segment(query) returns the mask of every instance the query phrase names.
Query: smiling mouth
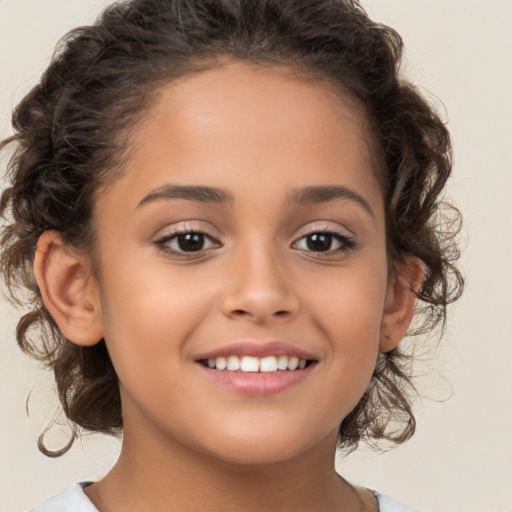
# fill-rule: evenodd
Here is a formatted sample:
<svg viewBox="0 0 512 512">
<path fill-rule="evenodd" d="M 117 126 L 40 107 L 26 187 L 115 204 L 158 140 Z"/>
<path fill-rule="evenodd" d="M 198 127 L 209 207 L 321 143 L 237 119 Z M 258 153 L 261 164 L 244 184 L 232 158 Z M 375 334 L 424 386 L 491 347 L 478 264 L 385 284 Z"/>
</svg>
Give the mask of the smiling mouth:
<svg viewBox="0 0 512 512">
<path fill-rule="evenodd" d="M 246 373 L 269 373 L 286 372 L 302 370 L 316 363 L 316 360 L 308 359 L 301 359 L 297 357 L 284 355 L 260 357 L 231 355 L 227 357 L 219 357 L 208 359 L 201 359 L 197 362 L 210 369 L 220 371 Z"/>
</svg>

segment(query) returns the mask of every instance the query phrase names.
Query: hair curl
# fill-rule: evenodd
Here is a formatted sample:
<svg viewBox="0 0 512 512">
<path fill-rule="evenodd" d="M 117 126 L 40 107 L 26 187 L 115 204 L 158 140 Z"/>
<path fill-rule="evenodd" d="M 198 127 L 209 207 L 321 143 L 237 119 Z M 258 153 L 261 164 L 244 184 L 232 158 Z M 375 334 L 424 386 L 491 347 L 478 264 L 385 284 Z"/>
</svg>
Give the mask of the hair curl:
<svg viewBox="0 0 512 512">
<path fill-rule="evenodd" d="M 126 152 L 131 131 L 147 110 L 159 86 L 181 76 L 218 65 L 221 56 L 268 64 L 283 64 L 340 85 L 357 99 L 366 112 L 380 153 L 380 179 L 385 193 L 388 258 L 397 265 L 404 254 L 418 257 L 424 264 L 425 276 L 417 296 L 420 306 L 416 314 L 422 320 L 412 334 L 429 331 L 437 325 L 444 326 L 447 305 L 461 295 L 464 280 L 456 266 L 458 255 L 456 236 L 460 226 L 458 210 L 443 210 L 442 192 L 451 171 L 451 149 L 448 131 L 434 110 L 415 89 L 398 75 L 403 41 L 393 29 L 371 21 L 356 0 L 135 0 L 130 0 L 109 6 L 94 25 L 74 29 L 60 42 L 51 63 L 39 82 L 13 112 L 14 135 L 1 143 L 0 150 L 14 144 L 7 172 L 8 185 L 0 199 L 0 213 L 6 218 L 1 233 L 0 269 L 12 299 L 20 305 L 30 300 L 31 310 L 20 319 L 16 332 L 19 347 L 54 371 L 60 402 L 76 433 L 82 429 L 114 434 L 122 430 L 121 402 L 116 374 L 103 341 L 92 347 L 80 347 L 65 339 L 43 303 L 32 269 L 38 237 L 46 230 L 57 230 L 68 244 L 90 251 L 95 239 L 91 223 L 95 194 L 103 185 L 115 180 Z M 367 391 L 354 410 L 340 424 L 338 445 L 351 450 L 362 440 L 386 439 L 399 444 L 413 435 L 415 423 L 411 408 L 411 362 L 399 347 L 380 357 Z"/>
</svg>

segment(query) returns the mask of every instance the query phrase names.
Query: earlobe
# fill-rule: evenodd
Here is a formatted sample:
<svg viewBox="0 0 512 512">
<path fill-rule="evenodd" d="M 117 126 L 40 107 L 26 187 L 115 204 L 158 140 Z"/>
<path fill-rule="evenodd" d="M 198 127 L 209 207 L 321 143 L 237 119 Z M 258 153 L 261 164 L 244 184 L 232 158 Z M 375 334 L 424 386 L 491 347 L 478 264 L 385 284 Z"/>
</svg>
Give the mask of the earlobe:
<svg viewBox="0 0 512 512">
<path fill-rule="evenodd" d="M 420 259 L 412 256 L 405 256 L 402 263 L 396 267 L 390 283 L 388 287 L 385 308 L 382 321 L 379 348 L 380 352 L 388 352 L 396 347 L 406 334 L 413 317 L 415 311 L 416 297 L 415 293 L 420 289 L 424 274 L 424 269 L 423 264 Z"/>
<path fill-rule="evenodd" d="M 95 279 L 92 274 L 91 265 L 88 257 L 78 253 L 67 247 L 59 233 L 55 231 L 46 231 L 40 236 L 34 261 L 34 272 L 45 306 L 67 339 L 79 345 L 90 346 L 100 341 L 103 337 L 99 296 Z"/>
</svg>

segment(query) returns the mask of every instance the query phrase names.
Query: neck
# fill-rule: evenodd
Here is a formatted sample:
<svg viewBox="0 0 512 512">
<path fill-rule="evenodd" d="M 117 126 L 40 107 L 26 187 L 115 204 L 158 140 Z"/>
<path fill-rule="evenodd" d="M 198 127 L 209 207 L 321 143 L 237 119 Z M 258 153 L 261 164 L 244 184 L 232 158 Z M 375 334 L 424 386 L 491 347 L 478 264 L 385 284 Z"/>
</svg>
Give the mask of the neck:
<svg viewBox="0 0 512 512">
<path fill-rule="evenodd" d="M 122 451 L 117 463 L 108 475 L 85 491 L 101 512 L 148 510 L 156 512 L 174 510 L 211 512 L 221 510 L 227 512 L 244 510 L 244 512 L 314 510 L 319 512 L 336 510 L 349 512 L 361 510 L 361 502 L 357 492 L 335 473 L 334 464 L 336 437 L 335 432 L 320 444 L 301 454 L 288 460 L 261 464 L 239 463 L 220 459 L 157 435 L 140 436 L 125 425 Z"/>
</svg>

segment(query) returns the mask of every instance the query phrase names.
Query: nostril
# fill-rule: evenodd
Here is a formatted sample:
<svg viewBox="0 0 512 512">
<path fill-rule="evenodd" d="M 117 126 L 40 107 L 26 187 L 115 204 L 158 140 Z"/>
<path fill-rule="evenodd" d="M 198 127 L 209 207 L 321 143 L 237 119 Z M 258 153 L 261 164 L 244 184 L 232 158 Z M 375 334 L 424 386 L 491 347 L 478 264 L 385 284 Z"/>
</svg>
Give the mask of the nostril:
<svg viewBox="0 0 512 512">
<path fill-rule="evenodd" d="M 254 314 L 249 311 L 242 309 L 236 309 L 231 312 L 231 316 L 240 318 L 243 317 L 256 317 L 259 315 Z M 275 318 L 283 318 L 287 317 L 290 313 L 290 311 L 286 310 L 279 310 L 274 312 L 274 313 L 269 316 L 271 316 Z"/>
</svg>

